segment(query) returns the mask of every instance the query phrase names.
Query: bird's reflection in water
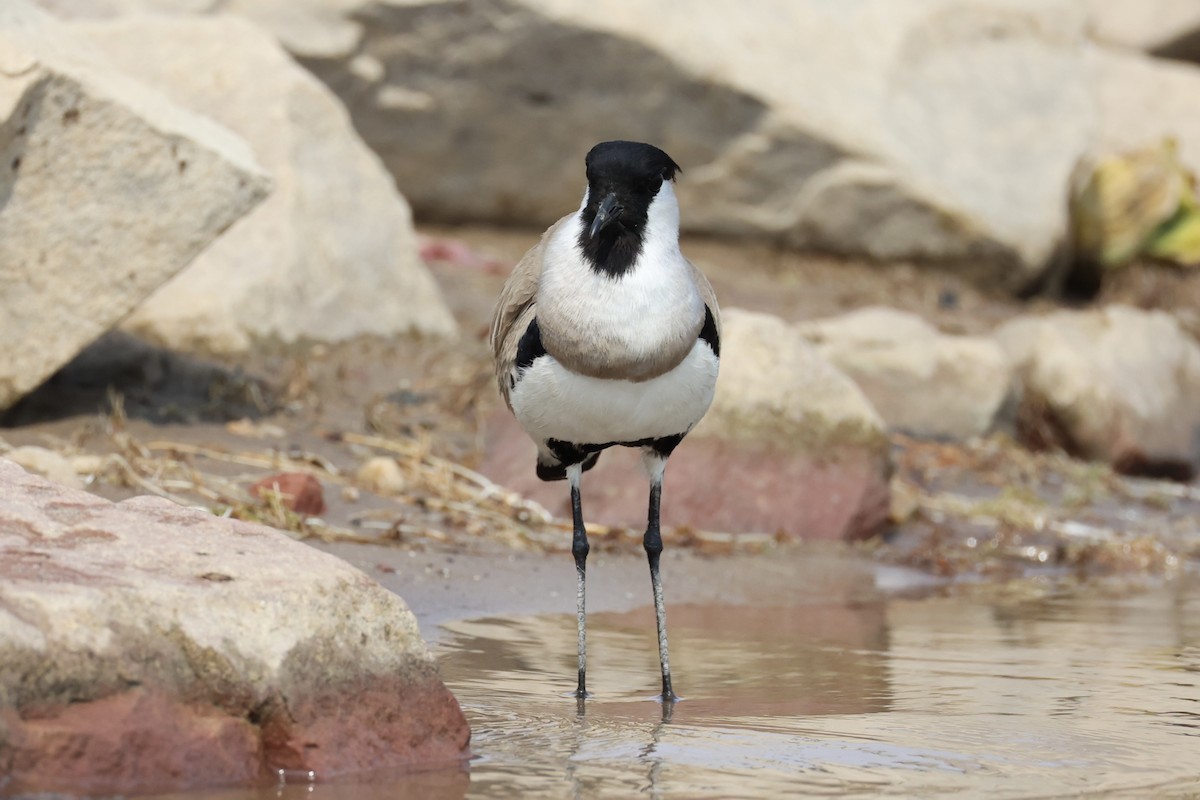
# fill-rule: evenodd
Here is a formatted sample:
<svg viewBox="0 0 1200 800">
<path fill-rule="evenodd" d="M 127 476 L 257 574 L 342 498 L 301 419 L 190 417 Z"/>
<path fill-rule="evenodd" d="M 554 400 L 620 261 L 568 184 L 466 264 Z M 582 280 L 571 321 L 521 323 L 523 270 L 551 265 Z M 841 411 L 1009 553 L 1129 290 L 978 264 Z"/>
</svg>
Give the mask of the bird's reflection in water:
<svg viewBox="0 0 1200 800">
<path fill-rule="evenodd" d="M 645 735 L 632 735 L 629 740 L 643 742 L 631 761 L 640 767 L 637 772 L 645 771 L 646 782 L 638 786 L 638 791 L 651 797 L 660 797 L 663 793 L 660 786 L 665 758 L 658 752 L 664 733 L 673 719 L 678 702 L 683 702 L 682 697 L 676 702 L 664 702 L 655 697 L 659 707 L 659 713 L 651 724 L 632 724 L 626 730 L 630 735 L 643 730 Z M 576 697 L 576 712 L 570 746 L 566 756 L 566 777 L 570 784 L 572 797 L 591 797 L 592 782 L 580 774 L 585 764 L 580 756 L 589 735 L 586 701 Z"/>
<path fill-rule="evenodd" d="M 569 696 L 569 668 L 575 656 L 569 615 L 480 620 L 453 624 L 443 657 L 443 675 L 474 720 L 476 749 L 482 753 L 519 735 L 541 756 L 557 755 L 559 791 L 582 798 L 619 790 L 658 796 L 669 792 L 669 775 L 680 776 L 680 766 L 668 755 L 693 747 L 708 725 L 743 726 L 747 720 L 883 711 L 889 707 L 887 673 L 880 650 L 887 646 L 886 618 L 882 604 L 860 603 L 771 608 L 727 606 L 685 605 L 672 609 L 673 634 L 678 642 L 675 665 L 683 700 L 663 703 L 654 680 L 653 649 L 646 646 L 654 610 L 647 608 L 621 614 L 593 615 L 590 696 L 585 700 Z M 488 791 L 524 793 L 553 784 L 555 779 L 534 768 L 524 775 L 503 775 Z"/>
</svg>

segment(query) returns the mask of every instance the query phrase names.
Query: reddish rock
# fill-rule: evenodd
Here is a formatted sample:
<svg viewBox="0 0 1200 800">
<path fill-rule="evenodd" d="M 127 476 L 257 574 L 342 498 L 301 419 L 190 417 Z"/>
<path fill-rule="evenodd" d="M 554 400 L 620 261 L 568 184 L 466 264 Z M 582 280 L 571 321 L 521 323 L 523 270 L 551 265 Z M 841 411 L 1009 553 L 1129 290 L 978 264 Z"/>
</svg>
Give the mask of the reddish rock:
<svg viewBox="0 0 1200 800">
<path fill-rule="evenodd" d="M 117 786 L 153 791 L 185 788 L 210 784 L 215 774 L 227 782 L 251 782 L 263 776 L 262 748 L 258 728 L 246 720 L 211 705 L 185 703 L 165 692 L 140 687 L 92 701 L 45 708 L 0 708 L 0 773 L 13 779 L 18 789 L 85 793 L 113 791 Z"/>
<path fill-rule="evenodd" d="M 386 676 L 361 683 L 353 692 L 342 686 L 337 691 L 308 695 L 282 708 L 264 724 L 264 760 L 274 768 L 313 770 L 319 775 L 373 771 L 388 763 L 395 764 L 398 752 L 406 754 L 401 763 L 420 765 L 453 764 L 461 760 L 471 738 L 458 704 L 432 669 L 427 674 Z"/>
<path fill-rule="evenodd" d="M 887 516 L 890 496 L 886 459 L 861 450 L 846 453 L 836 460 L 824 460 L 800 453 L 775 452 L 711 438 L 686 438 L 670 460 L 663 485 L 662 524 L 714 531 L 779 533 L 787 538 L 810 540 L 859 539 L 874 533 Z M 493 480 L 541 504 L 557 517 L 570 519 L 570 500 L 566 482 L 541 482 L 534 473 L 536 449 L 507 410 L 503 408 L 489 419 L 487 453 L 481 471 Z M 637 450 L 616 447 L 604 452 L 597 466 L 584 475 L 583 502 L 586 520 L 603 524 L 641 528 L 646 524 L 648 485 Z"/>
<path fill-rule="evenodd" d="M 722 333 L 722 362 L 716 397 L 707 418 L 682 443 L 669 462 L 664 483 L 662 513 L 665 526 L 684 525 L 703 530 L 780 533 L 785 538 L 815 540 L 863 538 L 877 531 L 887 518 L 890 500 L 890 447 L 882 421 L 854 383 L 827 362 L 791 326 L 771 316 L 728 309 Z M 648 485 L 637 450 L 611 447 L 583 478 L 584 519 L 604 524 L 641 527 L 646 524 Z M 565 483 L 541 483 L 534 473 L 536 449 L 505 407 L 501 407 L 489 418 L 486 456 L 480 470 L 496 482 L 527 495 L 561 518 L 570 518 L 569 492 Z"/>
<path fill-rule="evenodd" d="M 299 514 L 310 516 L 319 516 L 325 512 L 327 508 L 323 495 L 322 485 L 316 477 L 308 473 L 291 472 L 277 474 L 261 479 L 250 487 L 251 496 L 261 498 L 264 492 L 278 491 L 285 507 Z"/>
<path fill-rule="evenodd" d="M 38 478 L 0 457 L 0 792 L 128 793 L 178 790 L 259 781 L 281 769 L 313 770 L 323 778 L 360 771 L 461 765 L 471 734 L 458 704 L 443 684 L 408 606 L 355 568 L 266 527 L 216 517 L 157 498 L 137 498 L 117 504 Z"/>
</svg>

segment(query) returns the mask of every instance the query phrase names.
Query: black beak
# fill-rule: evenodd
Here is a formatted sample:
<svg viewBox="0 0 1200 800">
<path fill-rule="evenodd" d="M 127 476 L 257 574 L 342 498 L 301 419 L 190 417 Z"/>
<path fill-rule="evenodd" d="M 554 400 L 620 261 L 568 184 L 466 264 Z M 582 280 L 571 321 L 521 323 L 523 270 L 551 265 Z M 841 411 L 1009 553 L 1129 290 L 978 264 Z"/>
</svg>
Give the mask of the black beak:
<svg viewBox="0 0 1200 800">
<path fill-rule="evenodd" d="M 615 194 L 609 193 L 602 199 L 588 233 L 589 239 L 595 238 L 598 233 L 617 219 L 620 215 L 623 209 L 618 203 Z"/>
</svg>

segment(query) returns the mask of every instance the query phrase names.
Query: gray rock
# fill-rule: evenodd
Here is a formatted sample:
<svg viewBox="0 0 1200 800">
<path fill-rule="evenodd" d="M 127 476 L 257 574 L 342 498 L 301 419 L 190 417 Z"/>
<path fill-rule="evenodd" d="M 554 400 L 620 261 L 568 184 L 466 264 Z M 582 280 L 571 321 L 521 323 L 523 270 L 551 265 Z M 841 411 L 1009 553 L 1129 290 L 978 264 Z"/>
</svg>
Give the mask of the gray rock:
<svg viewBox="0 0 1200 800">
<path fill-rule="evenodd" d="M 361 141 L 336 98 L 321 83 L 293 62 L 268 33 L 232 15 L 201 18 L 133 16 L 113 21 L 71 25 L 118 64 L 192 108 L 215 117 L 246 138 L 275 177 L 274 195 L 149 299 L 124 324 L 129 331 L 174 348 L 225 353 L 242 352 L 261 341 L 340 341 L 362 334 L 388 336 L 399 334 L 453 335 L 457 328 L 435 282 L 419 258 L 410 210 L 376 156 Z"/>
<path fill-rule="evenodd" d="M 1093 311 L 1060 311 L 1045 316 L 1020 318 L 1003 325 L 995 336 L 1014 364 L 1024 388 L 1025 419 L 1063 438 L 1060 443 L 1080 456 L 1110 462 L 1123 471 L 1188 475 L 1200 464 L 1200 347 L 1169 314 L 1116 305 Z"/>
<path fill-rule="evenodd" d="M 264 527 L 220 518 L 147 496 L 116 504 L 30 475 L 0 458 L 0 770 L 7 791 L 129 793 L 253 781 L 280 768 L 316 770 L 322 777 L 355 770 L 451 763 L 462 757 L 470 732 L 456 702 L 443 685 L 407 605 L 357 569 Z"/>
<path fill-rule="evenodd" d="M 773 237 L 796 246 L 886 258 L 912 258 L 970 267 L 981 281 L 1017 287 L 1031 280 L 1053 256 L 1067 225 L 1063 200 L 1070 171 L 1090 136 L 1094 115 L 1082 53 L 1084 15 L 1073 1 L 1001 0 L 984 5 L 963 0 L 865 0 L 853 3 L 783 0 L 722 8 L 684 18 L 669 6 L 605 1 L 582 4 L 558 0 L 503 0 L 473 4 L 438 0 L 363 4 L 352 16 L 363 28 L 356 48 L 337 54 L 297 54 L 344 98 L 366 140 L 380 153 L 420 213 L 437 219 L 545 223 L 578 203 L 581 155 L 603 137 L 643 139 L 661 144 L 687 171 L 680 188 L 684 222 L 692 231 Z"/>
<path fill-rule="evenodd" d="M 182 108 L 117 72 L 90 48 L 45 13 L 18 0 L 6 0 L 0 7 L 0 348 L 0 410 L 12 404 L 112 326 L 266 195 L 269 182 L 245 143 L 221 126 Z"/>
<path fill-rule="evenodd" d="M 1193 0 L 1087 0 L 1092 34 L 1099 42 L 1139 50 L 1163 57 L 1200 62 L 1200 5 Z"/>
<path fill-rule="evenodd" d="M 836 317 L 803 323 L 796 326 L 824 357 L 854 380 L 890 428 L 924 436 L 962 438 L 985 434 L 996 426 L 1013 384 L 1012 369 L 1002 349 L 990 338 L 946 335 L 916 315 L 877 306 Z"/>
</svg>

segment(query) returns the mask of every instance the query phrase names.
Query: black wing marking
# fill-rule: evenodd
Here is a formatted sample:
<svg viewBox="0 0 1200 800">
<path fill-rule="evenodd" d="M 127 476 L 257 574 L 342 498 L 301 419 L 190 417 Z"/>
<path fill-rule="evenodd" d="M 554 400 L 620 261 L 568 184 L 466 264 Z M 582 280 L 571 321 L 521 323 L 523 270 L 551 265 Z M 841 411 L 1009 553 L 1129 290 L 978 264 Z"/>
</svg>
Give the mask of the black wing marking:
<svg viewBox="0 0 1200 800">
<path fill-rule="evenodd" d="M 715 356 L 720 357 L 720 338 L 715 319 L 710 308 L 706 305 L 705 319 L 699 335 L 699 338 L 707 343 L 713 352 Z"/>
<path fill-rule="evenodd" d="M 536 316 L 530 323 L 518 343 L 515 361 L 515 366 L 519 371 L 530 367 L 537 358 L 547 353 L 542 342 L 538 323 Z"/>
<path fill-rule="evenodd" d="M 519 341 L 515 357 L 515 371 L 509 378 L 510 388 L 515 388 L 520 373 L 531 366 L 536 359 L 546 354 L 545 348 L 542 341 L 536 316 L 530 323 Z"/>
</svg>

